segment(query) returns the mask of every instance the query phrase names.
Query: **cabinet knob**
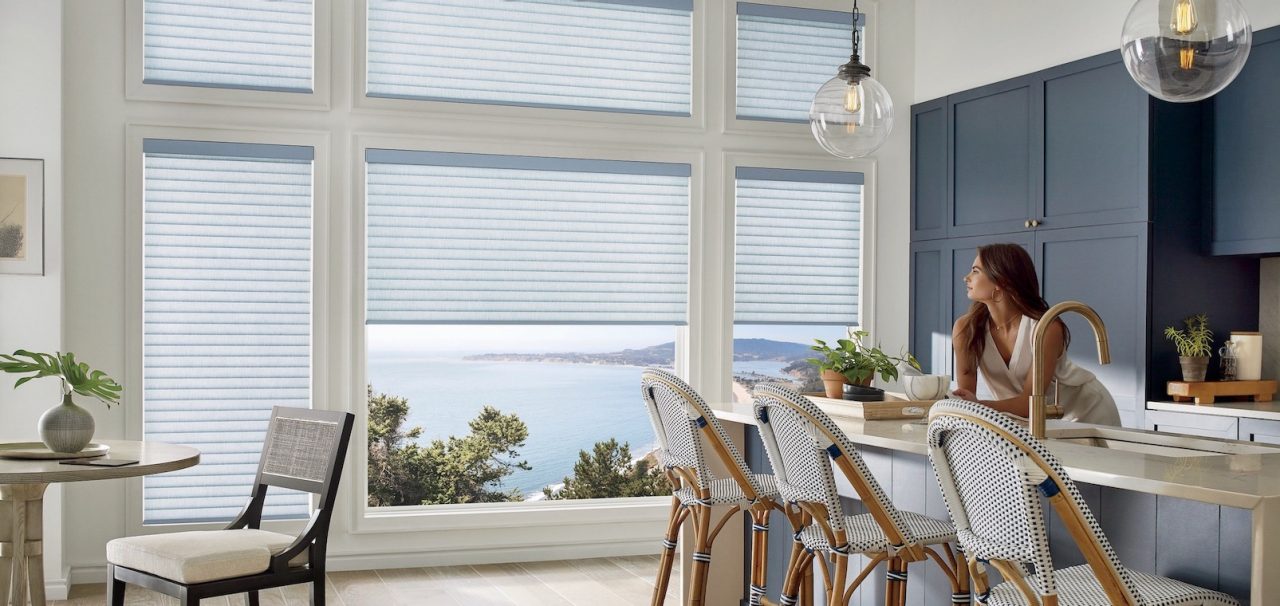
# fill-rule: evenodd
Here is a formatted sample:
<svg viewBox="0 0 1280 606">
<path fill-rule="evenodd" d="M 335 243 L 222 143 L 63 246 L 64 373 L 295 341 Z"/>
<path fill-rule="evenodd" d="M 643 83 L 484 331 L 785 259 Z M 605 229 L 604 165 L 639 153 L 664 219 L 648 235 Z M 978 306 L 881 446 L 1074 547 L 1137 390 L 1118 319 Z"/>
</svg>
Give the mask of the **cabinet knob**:
<svg viewBox="0 0 1280 606">
<path fill-rule="evenodd" d="M 1027 226 L 1033 228 L 1037 227 L 1041 225 L 1041 221 L 1033 219 L 1027 222 Z"/>
<path fill-rule="evenodd" d="M 1024 221 L 1024 227 L 1027 228 L 1031 228 L 1032 226 L 1032 222 L 1031 220 L 1028 220 Z"/>
</svg>

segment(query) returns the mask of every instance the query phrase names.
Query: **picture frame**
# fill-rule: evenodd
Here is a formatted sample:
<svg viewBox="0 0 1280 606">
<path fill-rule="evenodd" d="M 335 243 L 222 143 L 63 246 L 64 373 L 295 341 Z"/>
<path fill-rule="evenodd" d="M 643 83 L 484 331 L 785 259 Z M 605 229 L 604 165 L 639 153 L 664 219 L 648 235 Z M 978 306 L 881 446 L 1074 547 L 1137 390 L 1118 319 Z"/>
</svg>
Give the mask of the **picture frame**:
<svg viewBox="0 0 1280 606">
<path fill-rule="evenodd" d="M 17 274 L 44 275 L 44 163 L 43 159 L 0 158 L 0 274 Z"/>
</svg>

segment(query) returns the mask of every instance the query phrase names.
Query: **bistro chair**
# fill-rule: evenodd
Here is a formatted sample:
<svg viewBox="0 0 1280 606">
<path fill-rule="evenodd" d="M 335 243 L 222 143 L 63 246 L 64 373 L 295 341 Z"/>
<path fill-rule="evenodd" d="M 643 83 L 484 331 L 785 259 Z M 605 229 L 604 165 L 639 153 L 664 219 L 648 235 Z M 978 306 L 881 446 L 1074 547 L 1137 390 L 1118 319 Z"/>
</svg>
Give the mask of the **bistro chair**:
<svg viewBox="0 0 1280 606">
<path fill-rule="evenodd" d="M 693 522 L 694 548 L 689 605 L 698 606 L 703 604 L 714 539 L 732 516 L 741 510 L 752 519 L 751 570 L 749 604 L 759 605 L 766 591 L 768 523 L 772 508 L 782 510 L 795 525 L 802 523 L 799 510 L 781 506 L 772 475 L 753 473 L 705 401 L 683 380 L 671 373 L 651 368 L 642 372 L 642 393 L 659 445 L 655 456 L 673 488 L 672 505 L 652 601 L 653 606 L 661 606 L 665 600 L 681 525 L 687 518 Z M 712 473 L 704 449 L 708 444 L 727 470 L 730 478 L 718 478 Z M 712 507 L 718 505 L 731 506 L 712 528 Z"/>
<path fill-rule="evenodd" d="M 312 606 L 323 606 L 326 543 L 340 476 L 355 417 L 349 413 L 278 407 L 273 409 L 250 500 L 236 519 L 224 530 L 183 532 L 119 538 L 107 543 L 108 579 L 108 601 L 111 606 L 124 605 L 126 584 L 134 584 L 175 597 L 185 606 L 198 606 L 200 599 L 246 592 L 250 606 L 258 606 L 258 590 L 310 582 Z M 260 529 L 263 507 L 269 485 L 320 494 L 318 504 L 304 530 L 296 537 Z"/>
<path fill-rule="evenodd" d="M 777 487 L 783 498 L 808 512 L 814 522 L 796 532 L 782 596 L 782 605 L 794 604 L 800 580 L 816 558 L 823 574 L 828 605 L 847 604 L 854 592 L 880 562 L 887 562 L 885 604 L 905 605 L 908 564 L 931 558 L 946 575 L 952 587 L 951 603 L 970 603 L 968 573 L 948 544 L 957 538 L 951 523 L 896 508 L 869 470 L 855 446 L 821 409 L 793 389 L 765 383 L 754 388 L 756 424 L 775 473 Z M 833 463 L 853 487 L 869 513 L 847 516 L 838 493 Z M 851 582 L 847 582 L 850 556 L 857 554 L 867 556 L 870 561 Z"/>
<path fill-rule="evenodd" d="M 1134 571 L 1123 567 L 1077 488 L 1048 449 L 1019 424 L 987 406 L 958 400 L 946 400 L 931 406 L 928 434 L 929 455 L 972 575 L 979 604 L 994 606 L 1122 605 L 1141 606 L 1239 605 L 1233 597 L 1175 580 Z M 1041 496 L 1048 500 L 1088 563 L 1058 570 L 1051 559 Z M 1005 582 L 990 588 L 983 564 L 989 564 L 997 570 Z M 1034 575 L 1025 566 L 1034 566 Z"/>
</svg>

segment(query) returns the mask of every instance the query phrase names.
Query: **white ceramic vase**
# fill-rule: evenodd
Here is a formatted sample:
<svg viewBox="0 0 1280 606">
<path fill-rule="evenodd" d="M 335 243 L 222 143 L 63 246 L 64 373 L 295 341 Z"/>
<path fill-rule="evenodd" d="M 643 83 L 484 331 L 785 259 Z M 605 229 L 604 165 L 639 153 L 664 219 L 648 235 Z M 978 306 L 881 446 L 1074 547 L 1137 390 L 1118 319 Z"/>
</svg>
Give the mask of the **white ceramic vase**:
<svg viewBox="0 0 1280 606">
<path fill-rule="evenodd" d="M 39 420 L 38 427 L 41 440 L 50 450 L 60 453 L 74 453 L 83 450 L 92 439 L 95 429 L 94 419 L 89 412 L 75 404 L 70 393 L 65 393 L 61 403 L 45 412 Z"/>
</svg>

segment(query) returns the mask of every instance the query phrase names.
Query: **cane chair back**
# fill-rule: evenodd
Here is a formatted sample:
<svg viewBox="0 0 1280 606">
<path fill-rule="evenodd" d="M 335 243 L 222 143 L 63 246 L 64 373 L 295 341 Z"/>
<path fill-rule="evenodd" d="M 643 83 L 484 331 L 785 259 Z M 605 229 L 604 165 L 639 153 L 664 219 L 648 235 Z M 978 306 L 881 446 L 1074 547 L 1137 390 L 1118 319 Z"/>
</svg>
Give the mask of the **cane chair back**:
<svg viewBox="0 0 1280 606">
<path fill-rule="evenodd" d="M 956 528 L 958 540 L 967 556 L 980 560 L 1003 561 L 1034 566 L 1036 574 L 1028 577 L 1040 596 L 1057 595 L 1059 589 L 1050 552 L 1041 497 L 1047 497 L 1076 540 L 1096 578 L 1113 604 L 1140 604 L 1139 591 L 1120 562 L 1082 496 L 1054 456 L 1024 428 L 1006 416 L 986 406 L 958 400 L 947 400 L 931 406 L 928 434 L 929 454 L 947 507 Z"/>
<path fill-rule="evenodd" d="M 788 502 L 821 504 L 826 508 L 828 522 L 833 532 L 845 531 L 846 516 L 837 491 L 833 463 L 842 471 L 895 549 L 916 544 L 903 517 L 873 476 L 855 446 L 827 415 L 807 398 L 790 388 L 775 384 L 759 384 L 754 390 L 757 425 L 771 463 L 780 495 Z"/>
<path fill-rule="evenodd" d="M 716 478 L 710 468 L 704 449 L 704 441 L 720 459 L 747 499 L 752 501 L 770 492 L 761 486 L 755 474 L 751 472 L 740 452 L 728 436 L 712 410 L 695 390 L 680 378 L 664 370 L 649 368 L 642 372 L 642 395 L 659 443 L 657 458 L 663 467 L 669 469 L 683 468 L 695 471 L 698 490 L 708 490 Z"/>
</svg>

